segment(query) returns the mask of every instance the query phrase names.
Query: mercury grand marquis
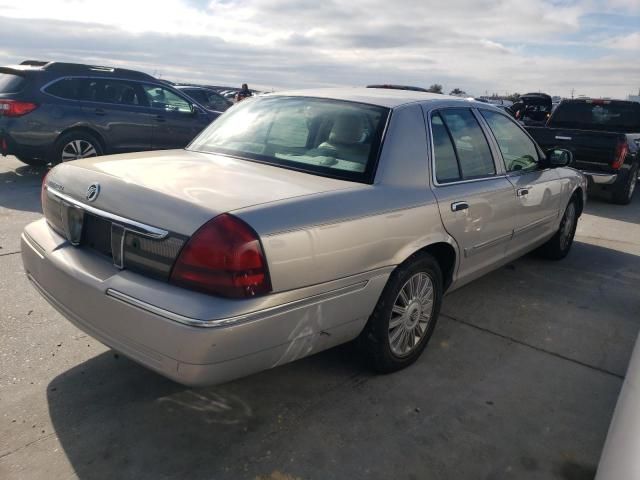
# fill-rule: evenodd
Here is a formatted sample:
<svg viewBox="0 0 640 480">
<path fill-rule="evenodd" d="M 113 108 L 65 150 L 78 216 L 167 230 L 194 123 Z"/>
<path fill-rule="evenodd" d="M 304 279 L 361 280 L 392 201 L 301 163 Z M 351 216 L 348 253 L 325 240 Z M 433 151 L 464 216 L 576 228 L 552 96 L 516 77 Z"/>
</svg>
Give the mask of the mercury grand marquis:
<svg viewBox="0 0 640 480">
<path fill-rule="evenodd" d="M 299 91 L 248 99 L 230 109 L 182 150 L 136 153 L 81 159 L 58 165 L 47 174 L 41 190 L 44 218 L 28 225 L 21 236 L 25 271 L 38 292 L 70 321 L 101 342 L 164 376 L 187 385 L 215 384 L 269 368 L 357 339 L 376 371 L 391 372 L 410 365 L 421 355 L 434 331 L 443 295 L 534 249 L 553 260 L 567 256 L 586 198 L 586 180 L 571 164 L 571 153 L 563 150 L 544 152 L 512 118 L 489 104 L 422 92 L 354 88 Z"/>
</svg>

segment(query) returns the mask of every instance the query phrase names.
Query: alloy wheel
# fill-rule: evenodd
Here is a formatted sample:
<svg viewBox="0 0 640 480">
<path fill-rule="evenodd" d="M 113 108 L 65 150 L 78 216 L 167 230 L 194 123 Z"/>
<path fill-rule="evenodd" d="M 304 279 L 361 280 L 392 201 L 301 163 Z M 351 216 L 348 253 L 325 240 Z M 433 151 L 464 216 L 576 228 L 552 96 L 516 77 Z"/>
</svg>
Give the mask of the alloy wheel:
<svg viewBox="0 0 640 480">
<path fill-rule="evenodd" d="M 81 139 L 79 140 L 73 140 L 67 143 L 62 150 L 61 161 L 64 162 L 79 159 L 98 156 L 95 146 L 86 140 Z"/>
<path fill-rule="evenodd" d="M 431 278 L 426 272 L 419 272 L 412 276 L 399 291 L 392 308 L 388 332 L 389 343 L 392 353 L 398 357 L 404 357 L 411 354 L 425 336 L 433 316 L 434 304 L 434 286 Z"/>
</svg>

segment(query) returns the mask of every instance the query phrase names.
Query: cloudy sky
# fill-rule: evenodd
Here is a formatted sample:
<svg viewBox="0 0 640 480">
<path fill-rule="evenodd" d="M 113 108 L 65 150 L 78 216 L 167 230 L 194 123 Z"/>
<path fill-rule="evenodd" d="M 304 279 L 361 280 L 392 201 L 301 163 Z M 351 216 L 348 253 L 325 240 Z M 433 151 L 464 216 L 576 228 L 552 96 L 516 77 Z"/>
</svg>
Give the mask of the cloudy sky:
<svg viewBox="0 0 640 480">
<path fill-rule="evenodd" d="M 235 85 L 245 81 L 256 87 L 272 89 L 377 83 L 396 83 L 426 86 L 440 82 L 448 92 L 456 86 L 472 94 L 541 91 L 569 97 L 573 88 L 576 95 L 623 97 L 640 90 L 640 0 L 578 1 L 556 0 L 233 0 L 0 0 L 0 64 L 15 63 L 24 59 L 59 60 L 135 68 L 173 80 Z"/>
</svg>

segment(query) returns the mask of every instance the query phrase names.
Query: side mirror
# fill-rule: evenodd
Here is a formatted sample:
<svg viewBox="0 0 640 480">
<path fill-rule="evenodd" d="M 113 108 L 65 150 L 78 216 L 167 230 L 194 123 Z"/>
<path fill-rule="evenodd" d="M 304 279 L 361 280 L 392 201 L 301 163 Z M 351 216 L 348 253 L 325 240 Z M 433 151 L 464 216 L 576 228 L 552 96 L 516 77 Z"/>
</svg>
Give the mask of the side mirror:
<svg viewBox="0 0 640 480">
<path fill-rule="evenodd" d="M 559 149 L 555 148 L 557 149 L 552 149 L 546 152 L 547 156 L 547 163 L 551 168 L 558 167 L 562 167 L 569 166 L 573 161 L 573 155 L 571 151 L 564 149 Z"/>
</svg>

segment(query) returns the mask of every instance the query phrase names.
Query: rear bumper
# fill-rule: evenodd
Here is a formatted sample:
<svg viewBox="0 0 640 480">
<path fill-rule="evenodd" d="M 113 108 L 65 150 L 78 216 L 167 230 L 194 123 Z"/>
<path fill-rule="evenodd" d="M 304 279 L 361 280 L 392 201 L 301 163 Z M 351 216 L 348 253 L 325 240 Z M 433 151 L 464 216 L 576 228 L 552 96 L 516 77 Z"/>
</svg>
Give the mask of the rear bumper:
<svg viewBox="0 0 640 480">
<path fill-rule="evenodd" d="M 617 173 L 606 173 L 585 171 L 581 171 L 589 180 L 589 184 L 602 185 L 609 185 L 613 184 L 617 181 L 618 175 Z"/>
<path fill-rule="evenodd" d="M 73 247 L 51 230 L 42 219 L 28 226 L 22 236 L 22 257 L 27 276 L 43 297 L 76 326 L 103 343 L 160 374 L 187 385 L 207 385 L 219 383 L 289 362 L 356 338 L 364 326 L 388 278 L 388 271 L 369 274 L 368 279 L 354 278 L 351 283 L 338 288 L 327 284 L 323 293 L 265 308 L 249 308 L 242 312 L 243 300 L 226 300 L 192 292 L 128 272 L 118 270 L 98 255 Z M 161 299 L 173 298 L 173 309 L 145 299 L 144 291 L 149 285 Z M 195 307 L 208 314 L 208 320 L 196 318 L 184 309 Z M 236 315 L 228 315 L 227 302 L 234 304 L 238 310 Z"/>
<path fill-rule="evenodd" d="M 0 155 L 5 156 L 13 155 L 19 158 L 37 159 L 41 159 L 44 161 L 47 157 L 50 145 L 23 145 L 17 142 L 12 135 L 0 129 Z"/>
</svg>

